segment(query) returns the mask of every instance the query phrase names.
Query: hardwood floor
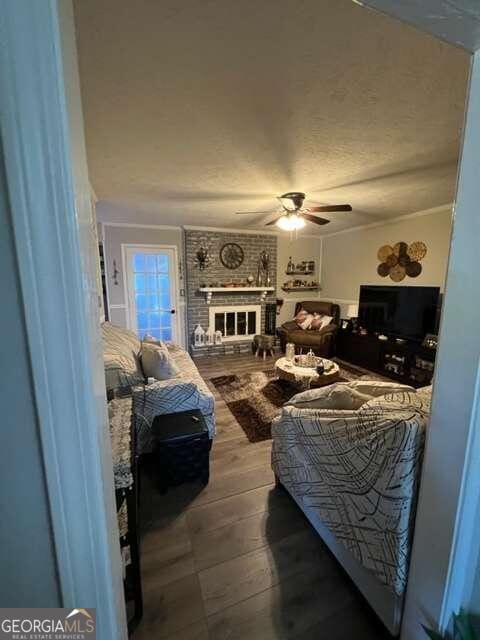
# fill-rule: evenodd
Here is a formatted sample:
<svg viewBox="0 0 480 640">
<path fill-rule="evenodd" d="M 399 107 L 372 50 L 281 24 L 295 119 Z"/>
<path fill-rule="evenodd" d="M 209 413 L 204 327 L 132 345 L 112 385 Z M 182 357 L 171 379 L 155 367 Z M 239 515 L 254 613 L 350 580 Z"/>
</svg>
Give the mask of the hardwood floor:
<svg viewBox="0 0 480 640">
<path fill-rule="evenodd" d="M 142 475 L 141 500 L 142 535 L 141 540 L 141 564 L 144 594 L 144 616 L 133 640 L 159 639 L 174 640 L 352 640 L 379 640 L 389 637 L 296 505 L 284 490 L 275 487 L 270 464 L 271 441 L 250 444 L 221 398 L 216 394 L 217 435 L 211 452 L 211 476 L 209 485 L 203 489 L 195 485 L 183 485 L 162 496 L 155 490 L 154 469 L 146 467 Z M 214 376 L 263 369 L 273 365 L 274 357 L 263 361 L 248 355 L 196 359 L 197 366 L 206 380 Z"/>
</svg>

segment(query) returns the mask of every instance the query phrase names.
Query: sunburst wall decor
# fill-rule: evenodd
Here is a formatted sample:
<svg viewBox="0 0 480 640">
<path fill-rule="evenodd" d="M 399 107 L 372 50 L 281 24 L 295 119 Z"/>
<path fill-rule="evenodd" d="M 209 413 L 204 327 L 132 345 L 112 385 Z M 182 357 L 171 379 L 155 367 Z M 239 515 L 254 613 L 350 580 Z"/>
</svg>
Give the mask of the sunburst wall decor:
<svg viewBox="0 0 480 640">
<path fill-rule="evenodd" d="M 377 252 L 377 256 L 380 263 L 377 268 L 377 272 L 381 277 L 385 277 L 389 276 L 394 282 L 398 282 L 402 280 L 407 276 L 414 278 L 419 276 L 422 271 L 422 266 L 420 261 L 424 258 L 427 252 L 427 247 L 425 243 L 421 241 L 415 241 L 409 245 L 402 241 L 396 243 L 393 247 L 389 245 L 382 246 Z"/>
</svg>

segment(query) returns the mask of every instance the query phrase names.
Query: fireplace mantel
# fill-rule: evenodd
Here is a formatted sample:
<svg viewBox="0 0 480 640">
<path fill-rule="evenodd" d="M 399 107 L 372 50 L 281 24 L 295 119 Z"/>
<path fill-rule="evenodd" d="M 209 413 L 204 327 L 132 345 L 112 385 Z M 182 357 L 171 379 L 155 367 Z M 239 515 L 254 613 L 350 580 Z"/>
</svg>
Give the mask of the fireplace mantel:
<svg viewBox="0 0 480 640">
<path fill-rule="evenodd" d="M 275 291 L 275 287 L 258 287 L 251 286 L 247 287 L 200 287 L 198 292 L 205 293 L 206 297 L 206 303 L 210 305 L 213 294 L 218 293 L 216 294 L 244 293 L 260 293 L 260 300 L 264 301 L 268 293 Z"/>
</svg>

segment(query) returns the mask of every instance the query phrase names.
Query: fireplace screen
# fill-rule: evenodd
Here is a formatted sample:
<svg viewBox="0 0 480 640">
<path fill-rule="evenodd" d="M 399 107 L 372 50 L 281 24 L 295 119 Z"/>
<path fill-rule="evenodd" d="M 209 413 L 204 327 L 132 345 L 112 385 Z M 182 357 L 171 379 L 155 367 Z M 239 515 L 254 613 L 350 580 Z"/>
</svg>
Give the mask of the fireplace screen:
<svg viewBox="0 0 480 640">
<path fill-rule="evenodd" d="M 214 325 L 215 331 L 221 331 L 224 340 L 237 340 L 248 338 L 260 332 L 260 326 L 261 306 L 247 306 L 235 308 L 225 307 L 220 307 L 210 308 L 210 326 Z"/>
</svg>

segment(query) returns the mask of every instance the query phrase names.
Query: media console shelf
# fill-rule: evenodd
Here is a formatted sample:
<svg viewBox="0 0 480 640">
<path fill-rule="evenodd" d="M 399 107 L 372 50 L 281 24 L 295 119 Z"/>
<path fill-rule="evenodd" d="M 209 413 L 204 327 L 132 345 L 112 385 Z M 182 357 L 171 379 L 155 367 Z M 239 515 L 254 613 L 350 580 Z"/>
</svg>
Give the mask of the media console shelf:
<svg viewBox="0 0 480 640">
<path fill-rule="evenodd" d="M 337 357 L 390 378 L 402 383 L 417 387 L 431 384 L 433 374 L 436 350 L 424 347 L 416 341 L 405 340 L 400 343 L 393 338 L 386 340 L 380 340 L 374 335 L 363 335 L 346 330 L 339 330 L 337 336 Z"/>
</svg>

